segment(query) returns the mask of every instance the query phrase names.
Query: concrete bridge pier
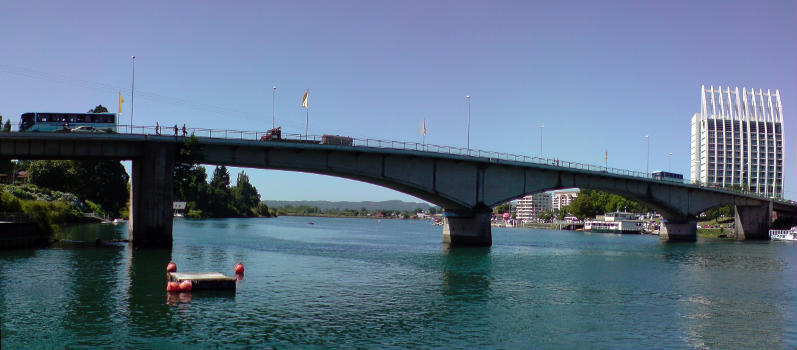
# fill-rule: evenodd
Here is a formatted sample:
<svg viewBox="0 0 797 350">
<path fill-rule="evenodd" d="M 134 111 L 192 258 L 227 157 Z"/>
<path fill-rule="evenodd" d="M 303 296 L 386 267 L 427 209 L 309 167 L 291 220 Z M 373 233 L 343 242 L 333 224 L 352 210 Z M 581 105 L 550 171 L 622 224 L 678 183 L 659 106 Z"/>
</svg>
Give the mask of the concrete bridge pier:
<svg viewBox="0 0 797 350">
<path fill-rule="evenodd" d="M 660 231 L 660 238 L 662 241 L 679 242 L 695 242 L 697 239 L 697 221 L 693 219 L 673 220 L 665 219 L 667 220 L 662 220 L 662 227 Z"/>
<path fill-rule="evenodd" d="M 443 233 L 443 243 L 447 244 L 451 247 L 462 246 L 482 246 L 487 247 L 492 245 L 490 220 L 492 216 L 492 211 L 488 208 L 486 209 L 475 209 L 471 211 L 454 211 L 446 210 L 444 214 Z"/>
<path fill-rule="evenodd" d="M 173 199 L 173 173 L 175 161 L 175 148 L 173 144 L 161 143 L 148 143 L 143 146 L 145 157 L 132 160 L 132 178 L 130 196 L 130 205 L 128 226 L 130 240 L 135 247 L 149 247 L 172 248 L 172 237 L 173 215 L 172 211 Z"/>
<path fill-rule="evenodd" d="M 768 202 L 766 205 L 754 206 L 735 206 L 734 222 L 735 240 L 769 240 L 769 231 L 772 220 L 772 203 Z"/>
</svg>

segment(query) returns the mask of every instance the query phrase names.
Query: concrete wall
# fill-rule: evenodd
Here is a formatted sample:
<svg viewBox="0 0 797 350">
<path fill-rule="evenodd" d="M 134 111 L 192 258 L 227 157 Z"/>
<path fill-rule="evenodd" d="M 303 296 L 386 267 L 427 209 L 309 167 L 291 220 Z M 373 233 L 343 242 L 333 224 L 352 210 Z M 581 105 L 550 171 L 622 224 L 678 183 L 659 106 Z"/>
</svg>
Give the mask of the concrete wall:
<svg viewBox="0 0 797 350">
<path fill-rule="evenodd" d="M 149 247 L 172 248 L 172 234 L 173 216 L 172 212 L 173 194 L 173 173 L 176 150 L 176 145 L 171 143 L 153 143 L 144 144 L 146 157 L 137 158 L 133 159 L 132 168 L 130 202 L 130 216 L 128 224 L 130 238 L 134 246 Z"/>
</svg>

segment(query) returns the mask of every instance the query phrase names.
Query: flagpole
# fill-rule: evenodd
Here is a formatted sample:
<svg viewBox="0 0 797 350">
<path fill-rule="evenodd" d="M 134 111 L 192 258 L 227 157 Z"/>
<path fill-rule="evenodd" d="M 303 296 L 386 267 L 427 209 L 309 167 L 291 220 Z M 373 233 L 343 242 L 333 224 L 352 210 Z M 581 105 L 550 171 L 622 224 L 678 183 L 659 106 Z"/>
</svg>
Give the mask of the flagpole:
<svg viewBox="0 0 797 350">
<path fill-rule="evenodd" d="M 426 149 L 425 145 L 426 127 L 426 118 L 424 118 L 423 127 L 423 144 L 424 150 Z"/>
<path fill-rule="evenodd" d="M 275 96 L 277 87 L 275 86 L 273 86 L 272 105 L 272 129 L 276 128 L 275 127 Z"/>
<path fill-rule="evenodd" d="M 118 93 L 118 114 L 115 119 L 115 126 L 117 129 L 118 130 L 119 117 L 122 115 L 122 104 L 123 100 L 122 98 L 121 91 L 119 88 Z"/>
<path fill-rule="evenodd" d="M 133 131 L 133 127 L 134 105 L 134 93 L 135 71 L 135 56 L 132 56 L 132 76 L 131 97 L 131 110 L 130 127 L 130 131 L 129 131 L 132 135 Z"/>
<path fill-rule="evenodd" d="M 306 122 L 305 137 L 306 141 L 308 138 L 309 118 L 309 89 L 306 89 L 305 93 L 303 96 L 302 103 L 302 107 L 304 107 L 306 111 Z"/>
</svg>

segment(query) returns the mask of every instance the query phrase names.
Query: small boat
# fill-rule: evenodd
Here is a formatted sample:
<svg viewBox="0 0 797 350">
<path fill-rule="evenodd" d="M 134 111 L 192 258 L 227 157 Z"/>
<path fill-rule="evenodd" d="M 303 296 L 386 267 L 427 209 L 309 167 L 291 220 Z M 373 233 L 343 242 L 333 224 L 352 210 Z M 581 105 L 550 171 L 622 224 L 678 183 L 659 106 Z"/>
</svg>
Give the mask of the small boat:
<svg viewBox="0 0 797 350">
<path fill-rule="evenodd" d="M 797 241 L 797 225 L 789 230 L 770 230 L 770 237 L 772 240 L 783 241 Z"/>
<path fill-rule="evenodd" d="M 115 225 L 127 222 L 127 220 L 121 218 L 117 218 L 113 220 L 113 224 L 115 224 Z"/>
<path fill-rule="evenodd" d="M 627 212 L 613 212 L 609 213 L 606 213 L 603 220 L 591 220 L 585 221 L 584 231 L 607 233 L 622 233 L 641 234 L 644 227 L 644 223 L 636 218 L 635 214 Z"/>
</svg>

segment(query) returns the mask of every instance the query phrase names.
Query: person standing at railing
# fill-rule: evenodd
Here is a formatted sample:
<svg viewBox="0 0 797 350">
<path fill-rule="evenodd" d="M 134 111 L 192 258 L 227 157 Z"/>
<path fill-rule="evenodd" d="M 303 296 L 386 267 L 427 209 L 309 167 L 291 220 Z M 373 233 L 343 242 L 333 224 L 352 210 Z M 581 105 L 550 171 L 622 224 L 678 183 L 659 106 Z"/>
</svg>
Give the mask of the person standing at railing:
<svg viewBox="0 0 797 350">
<path fill-rule="evenodd" d="M 178 129 L 179 131 L 177 124 L 175 124 L 173 128 L 174 132 L 174 136 L 178 136 Z"/>
<path fill-rule="evenodd" d="M 187 131 L 185 123 L 184 123 L 182 127 L 182 136 L 185 137 L 187 136 Z"/>
<path fill-rule="evenodd" d="M 155 134 L 158 135 L 160 135 L 160 127 L 158 122 L 156 122 L 155 130 Z"/>
</svg>

